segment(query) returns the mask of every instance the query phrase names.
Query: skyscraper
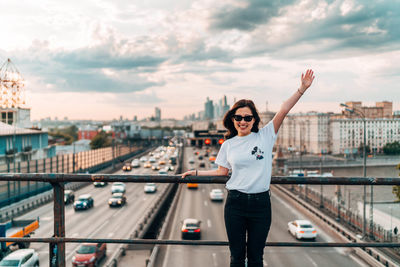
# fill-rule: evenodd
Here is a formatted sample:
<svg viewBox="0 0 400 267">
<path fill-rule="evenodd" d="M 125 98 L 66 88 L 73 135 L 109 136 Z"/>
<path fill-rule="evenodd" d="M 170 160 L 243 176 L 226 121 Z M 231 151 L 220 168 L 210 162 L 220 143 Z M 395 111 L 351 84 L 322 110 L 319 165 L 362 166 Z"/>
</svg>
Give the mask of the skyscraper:
<svg viewBox="0 0 400 267">
<path fill-rule="evenodd" d="M 161 121 L 161 109 L 157 107 L 155 107 L 155 121 Z"/>
<path fill-rule="evenodd" d="M 204 119 L 209 120 L 213 119 L 214 117 L 214 108 L 213 101 L 208 98 L 210 97 L 207 97 L 207 101 L 205 103 L 205 108 Z"/>
</svg>

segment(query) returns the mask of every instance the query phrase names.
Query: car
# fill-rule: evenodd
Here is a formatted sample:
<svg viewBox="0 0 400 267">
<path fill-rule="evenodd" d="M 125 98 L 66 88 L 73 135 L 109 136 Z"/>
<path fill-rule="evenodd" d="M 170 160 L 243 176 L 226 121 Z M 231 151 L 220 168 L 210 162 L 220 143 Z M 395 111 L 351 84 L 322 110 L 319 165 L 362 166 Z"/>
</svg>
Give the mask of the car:
<svg viewBox="0 0 400 267">
<path fill-rule="evenodd" d="M 296 239 L 311 239 L 315 240 L 317 236 L 317 232 L 315 228 L 313 226 L 310 221 L 306 220 L 295 220 L 288 223 L 288 232 L 292 234 Z"/>
<path fill-rule="evenodd" d="M 16 250 L 9 254 L 0 261 L 0 266 L 7 266 L 30 267 L 34 266 L 35 267 L 39 267 L 39 257 L 37 252 L 33 249 L 26 248 L 28 249 L 20 249 Z"/>
<path fill-rule="evenodd" d="M 166 163 L 166 161 L 164 160 L 159 160 L 159 165 L 165 165 Z"/>
<path fill-rule="evenodd" d="M 152 166 L 152 170 L 156 171 L 154 170 L 160 170 L 160 166 L 156 164 Z"/>
<path fill-rule="evenodd" d="M 168 175 L 168 169 L 166 168 L 161 169 L 163 170 L 159 170 L 158 174 L 161 175 Z"/>
<path fill-rule="evenodd" d="M 144 168 L 151 168 L 152 166 L 150 162 L 145 162 L 147 163 L 144 163 L 143 167 L 144 165 Z"/>
<path fill-rule="evenodd" d="M 190 189 L 198 189 L 198 184 L 196 183 L 187 183 L 187 188 Z"/>
<path fill-rule="evenodd" d="M 146 183 L 144 187 L 144 192 L 147 193 L 155 193 L 157 191 L 157 187 L 155 183 Z"/>
<path fill-rule="evenodd" d="M 203 156 L 201 155 L 199 155 L 198 159 L 201 160 L 203 160 Z"/>
<path fill-rule="evenodd" d="M 122 193 L 113 193 L 111 197 L 108 202 L 109 206 L 111 207 L 118 206 L 122 206 L 126 204 L 126 196 Z"/>
<path fill-rule="evenodd" d="M 107 185 L 108 183 L 109 182 L 99 181 L 95 181 L 97 182 L 93 182 L 93 185 L 96 187 L 102 187 Z"/>
<path fill-rule="evenodd" d="M 171 165 L 169 165 L 168 167 L 167 165 L 168 171 L 174 171 L 175 168 Z"/>
<path fill-rule="evenodd" d="M 190 163 L 188 164 L 194 164 L 195 162 L 194 158 L 190 158 L 188 162 Z"/>
<path fill-rule="evenodd" d="M 201 222 L 200 220 L 191 218 L 187 218 L 182 222 L 181 235 L 182 239 L 201 239 L 201 230 L 200 226 Z"/>
<path fill-rule="evenodd" d="M 75 198 L 74 191 L 70 190 L 65 190 L 64 193 L 64 202 L 66 205 L 74 202 Z"/>
<path fill-rule="evenodd" d="M 215 156 L 210 156 L 209 159 L 210 162 L 215 162 L 216 158 Z"/>
<path fill-rule="evenodd" d="M 154 158 L 153 156 L 149 158 L 149 162 L 151 163 L 155 163 L 156 161 L 155 156 Z"/>
<path fill-rule="evenodd" d="M 204 168 L 205 167 L 205 163 L 204 162 L 200 162 L 199 165 L 199 167 Z"/>
<path fill-rule="evenodd" d="M 148 160 L 146 156 L 142 156 L 139 160 L 141 161 L 139 162 L 147 162 L 147 160 Z"/>
<path fill-rule="evenodd" d="M 80 195 L 77 201 L 74 202 L 74 207 L 75 211 L 80 210 L 86 210 L 92 208 L 94 205 L 94 201 L 91 195 L 89 194 L 83 194 L 85 195 Z"/>
<path fill-rule="evenodd" d="M 112 194 L 115 193 L 125 193 L 126 191 L 126 185 L 124 183 L 120 182 L 114 182 L 111 188 L 111 192 Z"/>
<path fill-rule="evenodd" d="M 138 159 L 134 159 L 131 163 L 131 166 L 134 168 L 139 168 L 140 166 L 140 161 Z"/>
<path fill-rule="evenodd" d="M 212 189 L 209 194 L 211 201 L 223 201 L 224 197 L 223 192 L 221 189 Z"/>
<path fill-rule="evenodd" d="M 76 267 L 79 266 L 86 266 L 90 267 L 99 266 L 99 262 L 104 258 L 106 257 L 106 253 L 107 249 L 106 243 L 83 243 L 78 249 L 75 254 L 72 258 L 72 266 Z"/>
<path fill-rule="evenodd" d="M 122 168 L 123 171 L 131 171 L 132 167 L 131 168 L 131 163 L 127 162 L 127 164 L 126 162 Z"/>
</svg>

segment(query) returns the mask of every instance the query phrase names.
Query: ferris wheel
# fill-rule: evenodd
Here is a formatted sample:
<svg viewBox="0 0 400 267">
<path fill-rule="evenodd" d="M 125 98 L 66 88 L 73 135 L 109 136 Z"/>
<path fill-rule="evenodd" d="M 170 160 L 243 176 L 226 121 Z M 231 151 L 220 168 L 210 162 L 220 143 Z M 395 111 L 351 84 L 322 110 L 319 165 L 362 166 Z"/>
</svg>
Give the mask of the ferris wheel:
<svg viewBox="0 0 400 267">
<path fill-rule="evenodd" d="M 25 92 L 24 87 L 25 83 L 23 77 L 15 66 L 10 59 L 6 59 L 8 60 L 0 67 L 0 108 L 22 108 L 25 104 Z"/>
</svg>

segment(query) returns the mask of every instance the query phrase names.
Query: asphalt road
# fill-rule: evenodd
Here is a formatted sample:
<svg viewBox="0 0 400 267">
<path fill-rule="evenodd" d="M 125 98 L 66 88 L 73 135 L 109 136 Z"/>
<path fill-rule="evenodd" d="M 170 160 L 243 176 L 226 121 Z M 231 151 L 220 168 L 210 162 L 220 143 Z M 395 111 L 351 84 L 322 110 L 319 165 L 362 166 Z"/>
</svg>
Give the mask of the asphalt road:
<svg viewBox="0 0 400 267">
<path fill-rule="evenodd" d="M 227 240 L 224 224 L 223 211 L 224 203 L 212 203 L 209 198 L 209 193 L 212 188 L 224 188 L 224 185 L 212 184 L 199 184 L 198 190 L 190 190 L 183 184 L 180 197 L 175 214 L 171 221 L 171 230 L 168 239 L 181 239 L 181 221 L 186 218 L 195 218 L 201 220 L 202 240 Z M 287 267 L 294 266 L 299 267 L 320 266 L 329 267 L 344 266 L 348 267 L 355 266 L 366 266 L 363 262 L 351 255 L 350 250 L 341 248 L 312 248 L 290 247 L 286 248 L 278 247 L 265 248 L 264 262 L 264 266 L 283 266 Z M 174 246 L 165 246 L 161 254 L 164 258 L 159 260 L 157 266 L 162 267 L 169 267 L 184 266 L 199 267 L 207 266 L 216 267 L 229 266 L 229 252 L 228 247 L 210 246 Z M 292 220 L 297 219 L 309 219 L 287 203 L 283 198 L 274 193 L 274 189 L 272 189 L 272 209 L 273 219 L 268 241 L 279 241 L 302 242 L 298 241 L 289 234 L 287 230 L 287 223 Z M 329 234 L 324 230 L 325 226 L 311 220 L 318 232 L 317 242 L 342 242 L 335 237 Z M 185 155 L 185 168 L 188 169 L 194 167 L 198 168 L 198 156 L 194 156 L 194 152 L 192 148 L 186 148 Z M 191 157 L 195 157 L 196 163 L 191 165 L 187 162 Z M 207 169 L 210 165 L 206 163 Z"/>
<path fill-rule="evenodd" d="M 128 238 L 135 226 L 146 211 L 156 199 L 160 197 L 160 193 L 168 184 L 158 184 L 158 191 L 154 194 L 145 194 L 143 191 L 144 184 L 126 183 L 126 187 L 127 205 L 119 208 L 109 208 L 108 201 L 111 195 L 111 183 L 104 187 L 95 187 L 91 184 L 75 192 L 75 200 L 80 195 L 90 193 L 94 199 L 94 207 L 86 211 L 81 211 L 75 212 L 71 203 L 65 207 L 66 237 L 81 238 Z M 24 219 L 40 217 L 40 227 L 36 231 L 34 237 L 51 237 L 53 233 L 53 204 L 49 203 L 18 218 Z M 30 248 L 34 248 L 39 254 L 40 260 L 40 266 L 49 266 L 49 245 L 45 243 L 32 243 Z M 72 266 L 71 260 L 76 250 L 79 246 L 79 243 L 66 243 L 66 258 L 67 266 Z M 102 265 L 112 256 L 119 244 L 107 244 L 107 258 L 101 261 Z M 148 169 L 143 168 L 143 162 L 140 168 L 132 170 L 129 174 L 134 174 L 159 173 Z M 128 174 L 119 169 L 115 174 Z"/>
</svg>

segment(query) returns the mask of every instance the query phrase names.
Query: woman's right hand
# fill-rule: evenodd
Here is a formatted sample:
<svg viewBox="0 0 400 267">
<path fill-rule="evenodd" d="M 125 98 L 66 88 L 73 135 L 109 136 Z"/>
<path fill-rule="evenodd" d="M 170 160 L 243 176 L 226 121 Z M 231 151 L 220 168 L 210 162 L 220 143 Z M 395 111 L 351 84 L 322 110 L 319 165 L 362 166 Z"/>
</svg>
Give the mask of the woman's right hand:
<svg viewBox="0 0 400 267">
<path fill-rule="evenodd" d="M 183 177 L 181 178 L 185 178 L 187 176 L 194 176 L 195 174 L 195 170 L 190 170 L 182 174 L 179 174 Z"/>
</svg>

